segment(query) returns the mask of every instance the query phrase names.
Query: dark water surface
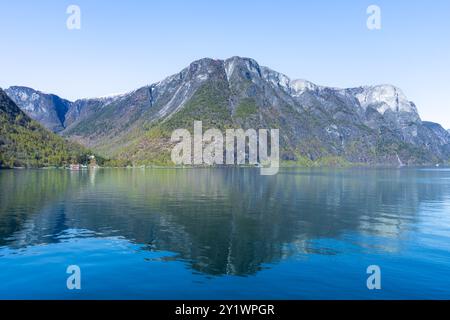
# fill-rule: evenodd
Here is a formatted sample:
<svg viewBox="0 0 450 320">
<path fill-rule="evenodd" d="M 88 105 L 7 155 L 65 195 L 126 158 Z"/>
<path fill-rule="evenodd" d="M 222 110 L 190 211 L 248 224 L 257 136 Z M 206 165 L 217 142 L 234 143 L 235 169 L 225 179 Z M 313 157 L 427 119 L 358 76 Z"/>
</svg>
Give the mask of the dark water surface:
<svg viewBox="0 0 450 320">
<path fill-rule="evenodd" d="M 376 299 L 450 299 L 450 170 L 441 168 L 421 169 L 395 169 L 282 169 L 276 177 L 260 176 L 258 169 L 104 169 L 94 171 L 74 172 L 59 170 L 0 171 L 0 298 L 46 298 L 69 299 L 85 298 L 182 299 L 310 299 L 314 298 L 335 299 L 361 298 Z M 366 267 L 377 264 L 381 269 L 382 290 L 368 291 Z M 68 290 L 66 267 L 77 264 L 81 269 L 81 290 Z"/>
</svg>

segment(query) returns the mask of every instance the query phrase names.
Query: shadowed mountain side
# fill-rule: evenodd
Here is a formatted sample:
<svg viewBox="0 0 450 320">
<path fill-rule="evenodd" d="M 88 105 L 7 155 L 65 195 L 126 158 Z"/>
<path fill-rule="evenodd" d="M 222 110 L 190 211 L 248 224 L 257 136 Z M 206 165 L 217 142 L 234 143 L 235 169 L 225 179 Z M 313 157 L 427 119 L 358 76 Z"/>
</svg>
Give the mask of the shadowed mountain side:
<svg viewBox="0 0 450 320">
<path fill-rule="evenodd" d="M 38 123 L 27 116 L 7 95 L 0 87 L 0 168 L 62 166 L 68 164 L 72 161 L 79 162 L 86 158 L 90 152 L 79 144 L 73 142 L 69 142 L 44 128 Z"/>
</svg>

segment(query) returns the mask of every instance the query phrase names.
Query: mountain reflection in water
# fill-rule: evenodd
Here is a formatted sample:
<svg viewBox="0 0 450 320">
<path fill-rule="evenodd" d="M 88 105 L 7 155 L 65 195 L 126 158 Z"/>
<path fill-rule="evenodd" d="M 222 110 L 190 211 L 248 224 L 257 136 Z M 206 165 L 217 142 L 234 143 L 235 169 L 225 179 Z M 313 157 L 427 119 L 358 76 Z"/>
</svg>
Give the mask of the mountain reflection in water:
<svg viewBox="0 0 450 320">
<path fill-rule="evenodd" d="M 251 276 L 291 258 L 306 259 L 312 255 L 331 256 L 378 253 L 384 255 L 401 255 L 405 244 L 418 234 L 427 235 L 424 239 L 437 242 L 438 253 L 448 252 L 449 245 L 439 243 L 448 239 L 450 195 L 450 170 L 440 169 L 283 169 L 275 176 L 260 176 L 258 169 L 247 168 L 235 169 L 106 169 L 76 172 L 57 170 L 0 171 L 0 260 L 13 252 L 19 255 L 30 248 L 65 243 L 74 239 L 120 239 L 108 242 L 111 247 L 123 241 L 154 254 L 142 260 L 150 264 L 156 261 L 181 261 L 195 273 L 211 276 Z M 444 265 L 450 261 L 447 254 L 439 258 Z"/>
</svg>

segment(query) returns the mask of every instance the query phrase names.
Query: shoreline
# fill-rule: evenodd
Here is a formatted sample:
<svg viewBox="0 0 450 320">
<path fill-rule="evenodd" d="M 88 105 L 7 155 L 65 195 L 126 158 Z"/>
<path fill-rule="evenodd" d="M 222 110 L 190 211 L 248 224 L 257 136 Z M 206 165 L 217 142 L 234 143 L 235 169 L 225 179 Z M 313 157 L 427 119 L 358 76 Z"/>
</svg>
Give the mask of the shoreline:
<svg viewBox="0 0 450 320">
<path fill-rule="evenodd" d="M 87 168 L 75 170 L 65 167 L 15 167 L 11 168 L 5 167 L 0 167 L 0 170 L 65 170 L 75 172 L 82 172 L 99 170 L 104 169 L 171 169 L 182 169 L 186 170 L 199 169 L 221 169 L 225 168 L 244 169 L 260 169 L 260 167 L 247 165 L 221 166 L 168 166 L 147 165 L 143 166 L 101 166 L 94 168 Z M 289 168 L 310 169 L 349 169 L 353 168 L 370 169 L 377 169 L 384 168 L 388 169 L 429 168 L 450 168 L 450 164 L 422 164 L 402 165 L 402 166 L 390 164 L 366 164 L 362 163 L 354 164 L 351 163 L 346 165 L 312 165 L 308 166 L 302 165 L 287 164 L 278 166 L 281 169 Z"/>
</svg>

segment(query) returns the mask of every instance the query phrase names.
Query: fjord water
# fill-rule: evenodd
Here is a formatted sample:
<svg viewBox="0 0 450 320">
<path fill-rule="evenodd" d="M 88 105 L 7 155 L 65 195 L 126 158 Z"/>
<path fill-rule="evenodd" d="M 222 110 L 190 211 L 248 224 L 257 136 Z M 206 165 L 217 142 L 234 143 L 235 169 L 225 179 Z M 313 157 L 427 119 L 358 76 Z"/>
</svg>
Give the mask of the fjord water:
<svg viewBox="0 0 450 320">
<path fill-rule="evenodd" d="M 0 171 L 0 298 L 63 299 L 197 299 L 450 299 L 450 170 L 442 168 L 358 169 L 281 169 L 277 176 L 260 176 L 257 168 L 225 169 L 105 169 L 75 172 L 64 170 L 20 170 Z M 78 265 L 81 269 L 81 290 L 67 290 L 68 265 Z M 367 290 L 368 265 L 378 265 L 381 269 L 381 290 Z"/>
</svg>

